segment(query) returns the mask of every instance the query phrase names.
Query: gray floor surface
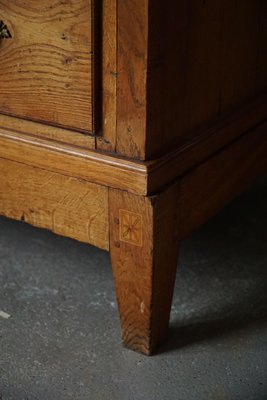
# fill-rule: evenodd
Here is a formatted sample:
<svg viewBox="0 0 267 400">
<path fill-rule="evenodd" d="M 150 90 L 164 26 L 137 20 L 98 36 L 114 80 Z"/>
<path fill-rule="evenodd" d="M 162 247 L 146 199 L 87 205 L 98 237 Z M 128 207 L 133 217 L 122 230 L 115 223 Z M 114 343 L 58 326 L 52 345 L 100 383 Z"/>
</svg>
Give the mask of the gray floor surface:
<svg viewBox="0 0 267 400">
<path fill-rule="evenodd" d="M 0 218 L 0 310 L 12 315 L 8 320 L 0 316 L 0 400 L 209 400 L 267 400 L 267 178 L 260 180 L 248 191 L 232 203 L 219 215 L 182 243 L 171 320 L 170 338 L 156 356 L 148 358 L 122 348 L 119 339 L 119 323 L 112 276 L 108 253 L 97 249 L 18 222 Z"/>
</svg>

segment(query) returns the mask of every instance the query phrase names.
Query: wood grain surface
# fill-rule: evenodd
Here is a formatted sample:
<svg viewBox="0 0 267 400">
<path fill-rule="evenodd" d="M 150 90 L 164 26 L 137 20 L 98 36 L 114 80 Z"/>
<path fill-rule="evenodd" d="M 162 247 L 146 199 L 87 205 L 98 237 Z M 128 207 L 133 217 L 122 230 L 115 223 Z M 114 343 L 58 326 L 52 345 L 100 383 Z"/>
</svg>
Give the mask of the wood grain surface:
<svg viewBox="0 0 267 400">
<path fill-rule="evenodd" d="M 41 126 L 41 124 L 24 122 L 18 118 L 14 125 L 14 118 L 0 116 L 0 157 L 45 169 L 110 187 L 126 190 L 132 193 L 143 195 L 150 195 L 156 193 L 188 171 L 202 163 L 225 146 L 230 144 L 249 131 L 253 136 L 253 130 L 257 131 L 267 113 L 267 103 L 259 98 L 259 102 L 253 103 L 223 121 L 211 130 L 201 131 L 190 145 L 175 149 L 161 158 L 146 162 L 135 161 L 116 156 L 65 144 L 64 139 L 68 140 L 69 132 L 63 130 L 61 136 L 63 143 L 51 141 L 50 138 L 54 139 L 57 132 L 51 131 L 50 127 Z M 46 135 L 47 139 L 37 138 L 40 133 Z M 260 136 L 264 139 L 266 133 L 262 128 Z M 82 134 L 83 140 L 79 145 L 84 146 L 86 138 Z M 78 143 L 78 137 L 71 136 Z M 26 134 L 27 128 L 32 135 Z M 90 145 L 94 146 L 94 142 Z"/>
<path fill-rule="evenodd" d="M 116 151 L 120 154 L 135 158 L 144 159 L 145 155 L 147 106 L 147 62 L 148 58 L 147 54 L 148 38 L 148 0 L 117 0 L 118 27 L 117 40 L 118 45 L 117 54 L 117 67 L 118 71 L 117 90 L 117 122 Z"/>
<path fill-rule="evenodd" d="M 209 129 L 228 114 L 242 108 L 245 103 L 267 91 L 267 54 L 266 49 L 267 23 L 267 8 L 265 0 L 195 0 L 191 1 L 185 0 L 154 1 L 144 0 L 118 0 L 118 36 L 117 131 L 116 146 L 117 152 L 129 157 L 149 160 L 160 156 L 176 146 L 181 146 L 192 140 L 200 129 Z"/>
<path fill-rule="evenodd" d="M 108 191 L 105 187 L 100 186 L 52 172 L 24 165 L 16 162 L 5 160 L 0 158 L 0 214 L 13 219 L 22 220 L 37 227 L 48 229 L 57 234 L 65 236 L 94 245 L 103 249 L 109 250 Z"/>
<path fill-rule="evenodd" d="M 180 146 L 175 147 L 172 151 L 150 162 L 146 162 L 148 179 L 148 193 L 153 193 L 160 189 L 165 184 L 170 182 L 200 164 L 223 148 L 229 145 L 243 135 L 254 130 L 255 128 L 255 132 L 262 123 L 264 127 L 267 116 L 267 96 L 259 96 L 258 100 L 250 102 L 242 107 L 238 111 L 227 116 L 219 121 L 208 129 L 202 129 L 198 132 L 195 132 L 194 138 L 190 142 Z M 261 134 L 263 139 L 267 133 L 263 129 Z"/>
<path fill-rule="evenodd" d="M 135 193 L 146 194 L 147 181 L 146 168 L 142 163 L 134 162 L 130 160 L 121 159 L 107 154 L 102 154 L 98 152 L 51 141 L 52 140 L 38 138 L 10 130 L 4 129 L 0 129 L 0 157 L 16 161 L 24 164 L 31 165 L 68 176 L 107 186 L 118 188 L 131 191 Z"/>
<path fill-rule="evenodd" d="M 178 251 L 178 197 L 179 187 L 175 185 L 163 193 L 151 198 L 136 196 L 126 192 L 110 189 L 109 195 L 110 217 L 110 247 L 112 264 L 121 322 L 122 338 L 125 346 L 145 354 L 151 354 L 166 335 L 168 329 L 169 317 L 176 271 Z"/>
<path fill-rule="evenodd" d="M 82 134 L 76 131 L 48 125 L 44 123 L 26 120 L 22 118 L 0 114 L 0 129 L 4 130 L 9 129 L 15 132 L 23 134 L 28 134 L 32 136 L 32 138 L 36 137 L 36 139 L 41 138 L 46 138 L 55 141 L 73 145 L 81 147 L 88 149 L 95 149 L 95 136 Z"/>
<path fill-rule="evenodd" d="M 101 150 L 110 151 L 115 151 L 116 147 L 116 139 L 117 119 L 116 114 L 117 104 L 116 100 L 117 88 L 117 13 L 117 0 L 103 0 L 102 5 L 102 54 L 102 122 L 99 133 L 96 138 L 96 147 Z"/>
<path fill-rule="evenodd" d="M 177 261 L 179 241 L 216 213 L 267 169 L 267 107 L 266 98 L 267 76 L 266 30 L 267 13 L 266 0 L 79 0 L 0 0 L 0 17 L 9 28 L 12 38 L 0 42 L 0 214 L 88 243 L 110 251 L 120 315 L 123 342 L 126 347 L 150 355 L 167 334 Z"/>
<path fill-rule="evenodd" d="M 92 34 L 94 27 L 93 14 L 94 0 L 69 0 L 65 1 L 55 0 L 26 1 L 20 0 L 4 1 L 0 0 L 1 19 L 6 23 L 12 34 L 12 39 L 0 41 L 0 67 L 1 73 L 0 96 L 0 112 L 25 118 L 93 133 L 94 129 L 94 109 L 96 105 L 94 101 L 94 38 Z"/>
</svg>

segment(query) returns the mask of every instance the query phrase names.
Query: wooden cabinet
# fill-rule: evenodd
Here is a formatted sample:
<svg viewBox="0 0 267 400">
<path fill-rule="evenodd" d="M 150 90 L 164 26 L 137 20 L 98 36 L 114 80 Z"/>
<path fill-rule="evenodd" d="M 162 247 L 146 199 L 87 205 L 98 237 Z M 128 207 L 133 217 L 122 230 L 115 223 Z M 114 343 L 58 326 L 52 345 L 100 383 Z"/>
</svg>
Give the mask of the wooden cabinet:
<svg viewBox="0 0 267 400">
<path fill-rule="evenodd" d="M 212 216 L 243 190 L 259 175 L 267 171 L 267 51 L 267 8 L 264 0 L 191 0 L 80 0 L 48 1 L 18 0 L 8 2 L 0 0 L 0 176 L 0 213 L 110 251 L 121 320 L 123 341 L 127 347 L 149 355 L 163 339 L 167 331 L 176 267 L 179 241 Z"/>
</svg>

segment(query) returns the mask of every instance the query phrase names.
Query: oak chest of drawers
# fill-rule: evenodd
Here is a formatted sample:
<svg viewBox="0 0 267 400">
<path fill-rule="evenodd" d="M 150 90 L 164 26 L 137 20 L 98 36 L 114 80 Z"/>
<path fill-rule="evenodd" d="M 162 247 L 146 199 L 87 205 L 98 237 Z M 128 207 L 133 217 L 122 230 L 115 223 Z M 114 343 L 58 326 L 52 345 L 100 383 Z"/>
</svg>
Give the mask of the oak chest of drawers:
<svg viewBox="0 0 267 400">
<path fill-rule="evenodd" d="M 243 190 L 259 175 L 267 171 L 267 108 L 266 97 L 267 75 L 267 3 L 262 0 L 117 0 L 13 0 L 9 2 L 0 0 L 0 214 L 29 223 L 110 251 L 120 314 L 123 342 L 131 349 L 150 354 L 163 339 L 167 332 L 178 253 L 179 241 L 212 216 Z"/>
</svg>

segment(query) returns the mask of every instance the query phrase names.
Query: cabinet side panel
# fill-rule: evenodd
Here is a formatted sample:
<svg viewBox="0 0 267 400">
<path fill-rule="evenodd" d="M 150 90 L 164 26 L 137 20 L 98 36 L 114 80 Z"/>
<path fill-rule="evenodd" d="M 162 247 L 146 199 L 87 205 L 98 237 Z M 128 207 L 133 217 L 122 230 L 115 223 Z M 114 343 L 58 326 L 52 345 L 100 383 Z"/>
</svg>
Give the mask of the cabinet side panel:
<svg viewBox="0 0 267 400">
<path fill-rule="evenodd" d="M 183 176 L 180 181 L 181 193 L 181 227 L 180 232 L 181 238 L 186 237 L 203 223 L 218 213 L 223 207 L 251 185 L 254 179 L 267 172 L 267 121 L 245 135 L 232 144 L 228 146 L 205 162 L 192 170 Z"/>
<path fill-rule="evenodd" d="M 227 114 L 243 107 L 244 104 L 266 91 L 267 79 L 266 25 L 267 13 L 266 1 L 262 0 L 208 0 L 204 1 L 170 0 L 162 2 L 162 9 L 157 18 L 157 25 L 161 33 L 162 38 L 155 32 L 150 20 L 149 33 L 149 41 L 158 43 L 158 48 L 164 47 L 162 55 L 153 69 L 151 64 L 152 54 L 148 53 L 149 60 L 148 81 L 148 111 L 146 153 L 146 160 L 170 149 L 175 146 L 192 140 L 200 129 L 211 126 Z M 155 95 L 158 99 L 160 112 L 154 113 Z M 153 8 L 159 8 L 158 4 Z"/>
</svg>

